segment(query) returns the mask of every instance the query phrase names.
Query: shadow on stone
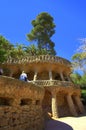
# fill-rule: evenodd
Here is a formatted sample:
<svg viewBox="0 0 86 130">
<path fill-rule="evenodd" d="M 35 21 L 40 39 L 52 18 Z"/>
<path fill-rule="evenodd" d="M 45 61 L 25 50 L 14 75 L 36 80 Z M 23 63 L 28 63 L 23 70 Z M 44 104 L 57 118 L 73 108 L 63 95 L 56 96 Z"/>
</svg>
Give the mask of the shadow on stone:
<svg viewBox="0 0 86 130">
<path fill-rule="evenodd" d="M 60 121 L 59 121 L 53 119 L 49 120 L 47 123 L 46 121 L 45 130 L 73 130 L 73 128 L 69 125 Z"/>
</svg>

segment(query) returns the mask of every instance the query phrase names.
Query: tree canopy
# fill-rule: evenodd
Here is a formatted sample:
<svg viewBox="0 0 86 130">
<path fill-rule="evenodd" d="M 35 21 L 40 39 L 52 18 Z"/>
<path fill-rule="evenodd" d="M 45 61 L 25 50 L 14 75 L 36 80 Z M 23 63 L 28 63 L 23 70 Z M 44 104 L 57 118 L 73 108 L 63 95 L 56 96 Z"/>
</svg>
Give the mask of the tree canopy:
<svg viewBox="0 0 86 130">
<path fill-rule="evenodd" d="M 25 49 L 24 51 L 25 46 L 22 44 L 16 44 L 16 46 L 15 46 L 7 40 L 4 36 L 0 35 L 0 63 L 4 62 L 5 61 L 10 58 L 13 59 L 14 58 L 15 59 L 19 59 L 25 56 L 26 54 Z"/>
<path fill-rule="evenodd" d="M 54 43 L 51 39 L 51 38 L 55 32 L 55 25 L 53 21 L 53 17 L 48 14 L 49 13 L 44 12 L 42 13 L 41 13 L 37 16 L 35 20 L 32 20 L 32 24 L 33 28 L 29 34 L 27 34 L 27 39 L 30 41 L 35 41 L 37 44 L 38 49 L 40 50 L 45 49 L 47 52 L 47 54 L 52 55 L 56 55 L 56 53 L 54 49 L 55 44 Z"/>
<path fill-rule="evenodd" d="M 12 51 L 13 46 L 6 38 L 1 35 L 0 36 L 0 62 L 2 62 L 7 59 L 7 58 L 10 54 L 11 49 Z"/>
<path fill-rule="evenodd" d="M 75 54 L 72 56 L 73 64 L 74 69 L 81 69 L 79 70 L 83 71 L 83 73 L 86 73 L 86 38 L 82 38 L 84 39 L 80 39 L 81 44 L 78 48 Z"/>
<path fill-rule="evenodd" d="M 27 34 L 27 37 L 29 41 L 34 41 L 34 44 L 30 44 L 29 46 L 23 45 L 25 44 L 21 44 L 17 43 L 14 47 L 14 44 L 10 43 L 4 36 L 0 35 L 0 63 L 4 62 L 5 61 L 10 58 L 11 59 L 20 59 L 25 57 L 25 56 L 42 55 L 48 55 L 46 54 L 52 55 L 56 55 L 56 53 L 54 49 L 55 44 L 54 43 L 51 39 L 51 38 L 55 32 L 55 25 L 53 21 L 54 21 L 52 15 L 51 17 L 48 13 L 42 12 L 44 13 L 41 13 L 37 16 L 35 20 L 32 20 L 33 30 L 32 28 L 31 33 Z"/>
<path fill-rule="evenodd" d="M 81 75 L 78 73 L 73 73 L 71 76 L 71 77 L 74 82 L 75 83 L 80 85 L 82 89 L 83 88 L 86 88 L 86 38 L 82 38 L 84 39 L 80 39 L 81 44 L 78 48 L 76 52 L 72 57 L 73 62 L 72 63 L 74 70 L 80 70 L 81 73 L 82 71 L 82 75 Z"/>
<path fill-rule="evenodd" d="M 24 58 L 28 56 L 40 55 L 44 54 L 42 55 L 46 55 L 47 53 L 48 52 L 44 49 L 41 50 L 37 48 L 39 47 L 35 46 L 35 44 L 31 44 L 28 46 L 27 46 L 23 44 L 16 43 L 14 47 L 14 44 L 10 43 L 6 38 L 1 35 L 0 36 L 0 63 L 4 63 L 3 62 L 8 60 L 9 59 L 15 59 L 15 60 Z"/>
</svg>

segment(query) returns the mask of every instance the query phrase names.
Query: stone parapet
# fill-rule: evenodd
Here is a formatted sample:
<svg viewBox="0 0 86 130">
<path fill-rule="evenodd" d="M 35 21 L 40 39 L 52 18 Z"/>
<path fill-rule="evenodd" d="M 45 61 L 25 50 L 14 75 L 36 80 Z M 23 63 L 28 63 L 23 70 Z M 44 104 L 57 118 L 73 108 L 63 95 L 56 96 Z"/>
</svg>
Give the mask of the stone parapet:
<svg viewBox="0 0 86 130">
<path fill-rule="evenodd" d="M 44 95 L 44 89 L 40 87 L 35 86 L 33 83 L 29 83 L 22 81 L 16 80 L 18 79 L 11 78 L 4 76 L 0 76 L 0 130 L 42 130 L 44 126 L 44 119 L 42 109 L 42 102 Z"/>
<path fill-rule="evenodd" d="M 16 97 L 15 98 L 19 99 L 23 97 L 24 98 L 28 97 L 29 95 L 29 97 L 34 99 L 38 98 L 42 99 L 43 97 L 44 89 L 40 87 L 35 85 L 35 84 L 32 83 L 34 82 L 29 82 L 21 81 L 18 79 L 13 78 L 5 76 L 0 76 L 0 95 L 4 96 L 5 97 L 6 96 L 7 98 L 7 96 L 12 98 Z"/>
<path fill-rule="evenodd" d="M 65 87 L 69 87 L 80 88 L 80 86 L 78 85 L 76 85 L 69 81 L 65 81 L 55 80 L 37 80 L 32 82 L 35 83 L 33 84 L 44 87 L 47 86 L 53 86 L 62 87 L 60 86 Z"/>
<path fill-rule="evenodd" d="M 12 63 L 16 64 L 16 63 L 20 64 L 25 63 L 35 63 L 33 62 L 37 63 L 40 62 L 41 63 L 46 62 L 50 63 L 48 62 L 53 63 L 58 63 L 63 64 L 67 66 L 71 66 L 71 63 L 67 60 L 63 58 L 56 56 L 45 55 L 42 55 L 38 56 L 28 56 L 21 59 L 14 59 L 10 58 L 7 60 L 8 61 L 4 63 L 7 64 L 5 63 L 11 64 L 9 63 L 13 64 Z"/>
</svg>

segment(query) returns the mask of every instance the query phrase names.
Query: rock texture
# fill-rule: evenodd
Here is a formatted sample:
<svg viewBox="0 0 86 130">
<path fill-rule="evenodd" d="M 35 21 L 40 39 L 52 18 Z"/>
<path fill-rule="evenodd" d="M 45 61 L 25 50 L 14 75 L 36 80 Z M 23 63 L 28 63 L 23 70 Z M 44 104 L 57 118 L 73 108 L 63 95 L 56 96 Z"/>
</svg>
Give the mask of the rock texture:
<svg viewBox="0 0 86 130">
<path fill-rule="evenodd" d="M 80 87 L 76 85 L 72 82 L 70 77 L 71 69 L 71 63 L 67 60 L 63 58 L 53 56 L 49 56 L 45 55 L 47 56 L 37 56 L 27 57 L 24 59 L 18 60 L 16 61 L 12 59 L 10 59 L 5 63 L 1 64 L 0 66 L 4 71 L 4 76 L 0 76 L 0 130 L 43 130 L 45 121 L 51 117 L 56 118 L 67 116 L 77 116 L 80 114 L 85 112 L 83 105 L 81 101 L 81 92 Z M 18 78 L 19 78 L 19 76 L 23 70 L 27 73 L 29 81 L 29 82 L 20 81 Z"/>
<path fill-rule="evenodd" d="M 0 77 L 0 130 L 42 130 L 43 128 L 44 120 L 43 118 L 42 105 L 41 105 L 44 93 L 44 89 L 36 86 L 31 83 L 26 83 L 22 81 L 17 80 L 12 78 L 4 77 Z"/>
</svg>

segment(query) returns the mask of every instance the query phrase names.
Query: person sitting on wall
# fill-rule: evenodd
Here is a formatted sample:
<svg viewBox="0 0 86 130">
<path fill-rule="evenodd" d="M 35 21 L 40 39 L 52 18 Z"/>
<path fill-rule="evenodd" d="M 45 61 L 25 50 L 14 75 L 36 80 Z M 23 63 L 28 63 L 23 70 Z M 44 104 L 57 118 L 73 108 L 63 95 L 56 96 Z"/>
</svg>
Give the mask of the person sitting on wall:
<svg viewBox="0 0 86 130">
<path fill-rule="evenodd" d="M 27 75 L 23 70 L 22 73 L 19 78 L 20 80 L 24 81 L 28 81 L 27 76 Z"/>
</svg>

